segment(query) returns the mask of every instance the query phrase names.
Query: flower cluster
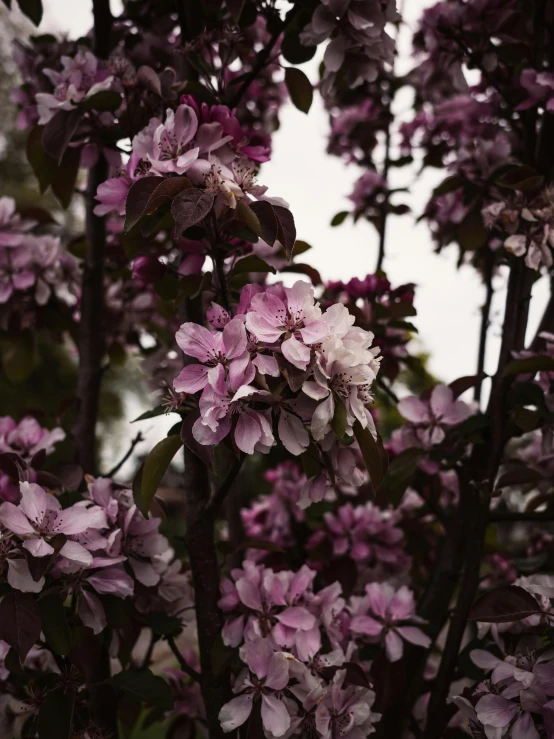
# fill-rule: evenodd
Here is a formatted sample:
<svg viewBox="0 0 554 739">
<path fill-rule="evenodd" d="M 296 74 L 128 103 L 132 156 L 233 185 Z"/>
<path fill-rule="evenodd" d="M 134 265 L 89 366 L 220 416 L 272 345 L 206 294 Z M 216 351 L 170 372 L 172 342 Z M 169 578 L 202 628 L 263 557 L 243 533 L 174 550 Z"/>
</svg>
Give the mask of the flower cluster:
<svg viewBox="0 0 554 739">
<path fill-rule="evenodd" d="M 287 461 L 275 468 L 266 471 L 264 475 L 266 481 L 272 485 L 271 493 L 258 498 L 247 508 L 241 508 L 241 515 L 247 535 L 252 538 L 271 542 L 285 549 L 294 545 L 295 539 L 292 528 L 295 522 L 299 523 L 305 520 L 304 510 L 298 505 L 307 481 L 306 477 L 301 471 L 298 465 L 291 461 Z M 262 559 L 266 552 L 252 549 L 247 552 L 248 559 Z"/>
<path fill-rule="evenodd" d="M 43 73 L 50 81 L 54 89 L 52 93 L 40 92 L 35 95 L 38 111 L 38 123 L 44 125 L 48 123 L 58 111 L 69 111 L 74 109 L 81 103 L 99 92 L 111 89 L 114 80 L 102 66 L 92 52 L 82 48 L 72 57 L 62 56 L 60 60 L 63 68 L 59 71 L 52 69 L 44 69 Z"/>
<path fill-rule="evenodd" d="M 471 659 L 478 667 L 492 673 L 489 678 L 479 683 L 470 694 L 455 697 L 455 703 L 467 718 L 472 729 L 483 731 L 487 737 L 494 736 L 516 739 L 526 737 L 537 739 L 551 734 L 553 728 L 554 694 L 554 662 L 547 654 L 539 655 L 532 649 L 524 649 L 502 659 L 485 650 L 476 649 L 471 652 Z"/>
<path fill-rule="evenodd" d="M 341 728 L 344 735 L 353 737 L 371 733 L 379 715 L 371 711 L 375 695 L 370 689 L 348 685 L 348 668 L 349 657 L 343 648 L 348 648 L 348 614 L 338 583 L 316 592 L 312 588 L 316 573 L 305 566 L 295 573 L 288 571 L 275 572 L 246 561 L 243 569 L 232 570 L 232 579 L 223 580 L 220 606 L 226 615 L 223 637 L 226 644 L 240 647 L 240 656 L 247 669 L 239 674 L 234 687 L 237 696 L 223 707 L 219 717 L 224 731 L 230 731 L 246 722 L 256 701 L 261 701 L 261 715 L 265 730 L 275 736 L 301 734 L 310 727 L 317 737 L 331 738 Z M 323 653 L 323 638 L 331 645 L 332 652 Z"/>
<path fill-rule="evenodd" d="M 197 442 L 207 445 L 217 444 L 231 432 L 238 448 L 249 455 L 257 451 L 266 452 L 276 443 L 273 433 L 272 415 L 278 418 L 278 435 L 285 448 L 295 456 L 308 448 L 310 437 L 330 447 L 337 438 L 332 426 L 336 413 L 344 413 L 344 434 L 352 436 L 356 421 L 364 428 L 373 428 L 373 421 L 366 405 L 371 399 L 370 388 L 379 368 L 377 352 L 371 348 L 374 334 L 354 326 L 354 318 L 343 305 L 335 304 L 323 311 L 315 300 L 312 285 L 299 280 L 293 287 L 248 285 L 243 289 L 235 318 L 217 307 L 209 316 L 211 325 L 223 330 L 210 331 L 194 323 L 183 323 L 176 337 L 178 344 L 185 354 L 198 360 L 198 364 L 188 364 L 174 381 L 175 391 L 189 393 L 202 392 L 199 402 L 200 417 L 194 424 L 193 433 Z M 270 393 L 268 383 L 284 378 L 279 394 Z"/>
<path fill-rule="evenodd" d="M 324 60 L 324 74 L 322 84 L 322 93 L 324 97 L 331 97 L 340 80 L 349 87 L 354 88 L 366 82 L 374 81 L 383 65 L 393 63 L 394 43 L 385 30 L 386 23 L 399 21 L 395 0 L 324 0 L 316 9 L 309 24 L 305 27 L 300 37 L 302 42 L 308 46 L 317 45 L 330 38 L 325 51 Z"/>
<path fill-rule="evenodd" d="M 313 533 L 306 546 L 311 551 L 311 559 L 326 559 L 330 547 L 333 557 L 348 557 L 356 563 L 360 581 L 382 579 L 406 570 L 410 564 L 410 558 L 404 550 L 404 535 L 398 524 L 400 516 L 397 512 L 380 509 L 371 502 L 354 506 L 350 502 L 338 508 L 334 513 L 330 512 L 324 513 L 324 525 Z M 321 552 L 322 557 L 315 557 L 316 551 Z"/>
<path fill-rule="evenodd" d="M 48 235 L 36 235 L 29 232 L 37 225 L 34 221 L 20 217 L 17 213 L 15 201 L 8 197 L 0 197 L 0 304 L 7 304 L 12 298 L 32 296 L 33 303 L 39 306 L 45 305 L 53 293 L 65 301 L 75 299 L 76 285 L 78 270 L 77 263 L 74 257 L 63 249 L 58 238 Z"/>
<path fill-rule="evenodd" d="M 459 424 L 468 418 L 473 412 L 471 406 L 454 397 L 454 393 L 451 387 L 443 385 L 437 385 L 426 398 L 409 397 L 401 399 L 398 405 L 398 411 L 409 423 L 402 426 L 392 437 L 404 448 L 413 447 L 429 451 L 435 446 L 442 444 L 446 437 L 448 428 Z"/>
<path fill-rule="evenodd" d="M 28 482 L 36 482 L 36 472 L 33 468 L 33 462 L 39 460 L 42 455 L 48 455 L 52 453 L 56 444 L 65 439 L 65 432 L 59 427 L 49 430 L 40 426 L 36 419 L 31 416 L 26 416 L 18 423 L 10 416 L 0 417 L 0 455 L 8 455 L 10 465 L 9 470 L 10 474 L 4 470 L 0 470 L 0 498 L 13 503 L 18 503 L 20 497 L 19 484 L 19 476 L 24 475 Z"/>
<path fill-rule="evenodd" d="M 330 301 L 339 301 L 345 304 L 351 313 L 355 313 L 359 325 L 375 334 L 375 346 L 379 348 L 382 359 L 380 371 L 383 376 L 392 381 L 396 378 L 403 360 L 408 356 L 407 345 L 411 337 L 411 325 L 401 319 L 415 314 L 414 301 L 414 285 L 406 284 L 393 288 L 389 280 L 381 275 L 369 274 L 364 279 L 354 278 L 347 282 L 335 281 L 327 283 L 324 297 Z"/>
<path fill-rule="evenodd" d="M 504 248 L 516 256 L 525 256 L 525 263 L 530 269 L 539 270 L 542 265 L 550 270 L 554 262 L 553 258 L 554 240 L 554 204 L 552 191 L 547 187 L 538 195 L 530 200 L 521 195 L 510 201 L 499 200 L 488 205 L 483 210 L 483 218 L 486 226 L 499 232 Z"/>
<path fill-rule="evenodd" d="M 231 207 L 235 207 L 238 199 L 262 196 L 267 189 L 255 184 L 256 166 L 268 158 L 268 150 L 266 146 L 252 144 L 242 129 L 233 112 L 225 106 L 215 106 L 199 105 L 192 96 L 185 95 L 176 110 L 167 109 L 165 121 L 153 117 L 147 126 L 133 138 L 131 153 L 123 172 L 100 185 L 96 196 L 99 203 L 94 211 L 99 215 L 115 212 L 121 215 L 125 213 L 126 198 L 132 183 L 146 176 L 166 177 L 186 174 L 193 184 L 221 197 L 222 201 Z"/>
<path fill-rule="evenodd" d="M 62 583 L 62 590 L 76 597 L 79 619 L 98 634 L 106 627 L 106 616 L 101 596 L 112 595 L 121 598 L 134 597 L 138 611 L 163 610 L 172 614 L 182 610 L 184 600 L 190 606 L 190 587 L 178 561 L 174 562 L 167 539 L 159 533 L 159 518 L 145 519 L 133 503 L 131 491 L 118 488 L 108 479 L 89 480 L 88 494 L 80 501 L 63 509 L 57 496 L 35 483 L 22 482 L 20 486 L 21 498 L 19 504 L 4 502 L 0 507 L 0 523 L 2 527 L 2 567 L 10 587 L 26 593 L 39 593 L 46 587 L 46 578 Z"/>
</svg>

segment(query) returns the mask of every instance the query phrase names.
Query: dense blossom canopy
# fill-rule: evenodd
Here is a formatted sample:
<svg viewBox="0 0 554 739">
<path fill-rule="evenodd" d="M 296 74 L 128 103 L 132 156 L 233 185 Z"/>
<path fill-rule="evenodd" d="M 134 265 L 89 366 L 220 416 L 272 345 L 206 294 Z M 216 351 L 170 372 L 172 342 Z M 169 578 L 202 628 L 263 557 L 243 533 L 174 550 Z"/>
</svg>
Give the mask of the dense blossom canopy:
<svg viewBox="0 0 554 739">
<path fill-rule="evenodd" d="M 441 0 L 425 9 L 413 30 L 411 70 L 399 72 L 400 36 L 410 34 L 395 0 L 311 0 L 304 2 L 125 0 L 117 17 L 108 0 L 93 0 L 93 28 L 79 39 L 19 33 L 12 53 L 20 75 L 10 94 L 41 200 L 7 186 L 0 196 L 0 391 L 6 407 L 0 420 L 0 735 L 32 739 L 196 738 L 423 739 L 554 739 L 554 588 L 551 526 L 554 471 L 554 310 L 551 296 L 534 337 L 526 330 L 535 283 L 552 281 L 554 241 L 554 4 L 549 0 Z M 300 238 L 286 193 L 266 188 L 283 105 L 308 113 L 316 93 L 329 121 L 327 153 L 346 164 L 354 182 L 345 211 L 315 216 L 331 221 L 340 258 L 341 223 L 367 221 L 375 228 L 379 253 L 365 274 L 329 281 L 308 263 L 310 244 Z M 484 294 L 476 372 L 447 383 L 431 375 L 417 331 L 417 286 L 388 279 L 387 224 L 392 217 L 425 219 L 437 251 L 456 243 L 460 260 L 482 278 Z M 109 471 L 104 458 L 115 442 L 113 385 L 129 399 L 139 375 L 154 404 L 135 420 L 142 423 L 168 413 L 174 422 L 166 436 L 147 443 L 139 432 L 124 457 Z M 488 375 L 496 290 L 503 280 L 507 285 L 496 368 Z M 420 213 L 411 214 L 409 202 L 424 167 L 442 170 Z M 50 0 L 7 0 L 35 23 Z M 303 167 L 290 162 L 291 177 L 302 178 Z"/>
</svg>

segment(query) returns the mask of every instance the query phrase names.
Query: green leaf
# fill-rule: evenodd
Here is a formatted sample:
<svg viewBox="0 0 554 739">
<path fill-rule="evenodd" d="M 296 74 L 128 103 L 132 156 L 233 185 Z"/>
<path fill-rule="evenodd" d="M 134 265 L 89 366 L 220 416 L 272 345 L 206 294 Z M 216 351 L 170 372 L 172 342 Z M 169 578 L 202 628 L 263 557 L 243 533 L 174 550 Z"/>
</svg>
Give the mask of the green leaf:
<svg viewBox="0 0 554 739">
<path fill-rule="evenodd" d="M 61 739 L 69 739 L 73 734 L 72 730 L 75 696 L 72 689 L 65 691 L 61 687 L 49 692 L 40 705 L 38 720 L 38 733 L 39 739 L 51 739 L 54 737 Z"/>
<path fill-rule="evenodd" d="M 237 204 L 235 212 L 236 218 L 245 224 L 256 236 L 261 237 L 262 235 L 262 227 L 258 218 L 250 206 L 242 199 L 237 202 Z"/>
<path fill-rule="evenodd" d="M 140 421 L 145 420 L 163 415 L 166 411 L 163 406 L 158 406 L 151 410 L 146 411 L 130 423 L 134 423 Z"/>
<path fill-rule="evenodd" d="M 382 487 L 386 494 L 386 499 L 391 505 L 396 506 L 399 504 L 415 473 L 420 459 L 424 456 L 422 450 L 412 449 L 406 449 L 395 457 L 392 460 L 386 473 L 383 478 Z"/>
<path fill-rule="evenodd" d="M 3 369 L 8 380 L 15 385 L 23 383 L 29 378 L 36 366 L 36 351 L 35 338 L 31 331 L 23 331 L 17 339 L 6 339 L 2 344 L 2 363 Z"/>
<path fill-rule="evenodd" d="M 433 190 L 433 197 L 437 197 L 454 191 L 460 188 L 464 184 L 464 180 L 458 175 L 449 176 Z"/>
<path fill-rule="evenodd" d="M 43 16 L 43 11 L 42 0 L 18 0 L 19 6 L 23 14 L 31 20 L 35 26 L 39 26 Z"/>
<path fill-rule="evenodd" d="M 489 231 L 485 227 L 483 223 L 481 214 L 478 209 L 472 209 L 465 217 L 456 230 L 456 238 L 461 248 L 465 251 L 473 251 L 481 248 L 487 243 L 489 236 Z"/>
<path fill-rule="evenodd" d="M 47 153 L 42 143 L 42 138 L 44 126 L 35 126 L 30 132 L 27 139 L 26 150 L 27 158 L 39 183 L 41 193 L 44 193 L 50 185 L 53 172 L 56 168 L 53 159 Z"/>
<path fill-rule="evenodd" d="M 290 67 L 285 69 L 285 83 L 289 92 L 292 102 L 301 112 L 308 113 L 312 104 L 313 98 L 313 88 L 311 83 L 305 73 L 296 68 Z"/>
<path fill-rule="evenodd" d="M 345 220 L 349 214 L 349 212 L 347 211 L 340 211 L 333 217 L 330 223 L 331 226 L 334 227 L 341 225 Z"/>
<path fill-rule="evenodd" d="M 160 677 L 155 675 L 148 669 L 137 670 L 121 672 L 110 678 L 107 682 L 113 686 L 140 701 L 152 706 L 157 707 L 165 711 L 170 711 L 173 707 L 173 697 L 170 689 L 167 683 Z"/>
<path fill-rule="evenodd" d="M 42 629 L 48 644 L 56 654 L 65 655 L 69 654 L 71 647 L 71 634 L 67 620 L 66 613 L 63 603 L 58 595 L 53 594 L 40 599 L 38 604 L 40 609 Z"/>
<path fill-rule="evenodd" d="M 375 440 L 369 428 L 364 429 L 358 421 L 356 421 L 353 428 L 355 437 L 358 442 L 374 491 L 379 488 L 383 480 L 388 464 L 388 459 L 380 437 Z"/>
<path fill-rule="evenodd" d="M 286 61 L 292 64 L 299 64 L 304 63 L 313 58 L 316 52 L 316 46 L 306 46 L 300 42 L 298 31 L 286 33 L 281 45 L 281 51 Z"/>
<path fill-rule="evenodd" d="M 51 185 L 53 193 L 57 198 L 64 209 L 68 208 L 72 200 L 74 193 L 79 169 L 81 154 L 81 149 L 74 147 L 68 147 L 65 152 L 59 165 L 52 174 Z"/>
<path fill-rule="evenodd" d="M 95 110 L 101 112 L 112 112 L 118 109 L 122 102 L 122 97 L 119 92 L 112 90 L 102 90 L 85 99 L 80 105 L 81 108 L 85 110 Z"/>
<path fill-rule="evenodd" d="M 534 168 L 525 165 L 521 166 L 513 166 L 495 181 L 497 185 L 504 188 L 527 193 L 532 193 L 541 189 L 544 184 L 544 179 Z"/>
<path fill-rule="evenodd" d="M 331 426 L 339 441 L 343 438 L 346 432 L 347 424 L 347 413 L 345 405 L 341 399 L 337 398 L 335 400 L 335 410 Z"/>
<path fill-rule="evenodd" d="M 312 249 L 312 246 L 306 242 L 302 240 L 296 240 L 293 247 L 292 254 L 292 258 L 293 258 Z"/>
<path fill-rule="evenodd" d="M 178 435 L 173 435 L 161 440 L 151 451 L 147 457 L 135 479 L 140 478 L 135 490 L 135 482 L 133 485 L 133 491 L 135 502 L 140 511 L 147 517 L 151 503 L 162 479 L 176 453 L 181 447 L 183 443 Z"/>
<path fill-rule="evenodd" d="M 535 355 L 535 356 L 514 360 L 508 363 L 503 372 L 503 376 L 506 377 L 523 374 L 535 374 L 541 371 L 554 371 L 554 358 L 547 355 Z"/>
<path fill-rule="evenodd" d="M 237 261 L 233 270 L 232 276 L 244 273 L 255 272 L 269 272 L 276 274 L 276 269 L 256 255 L 252 254 Z"/>
<path fill-rule="evenodd" d="M 160 612 L 151 612 L 148 617 L 149 624 L 155 635 L 162 636 L 176 636 L 181 632 L 183 628 L 181 619 L 175 616 L 171 616 L 161 610 Z"/>
</svg>

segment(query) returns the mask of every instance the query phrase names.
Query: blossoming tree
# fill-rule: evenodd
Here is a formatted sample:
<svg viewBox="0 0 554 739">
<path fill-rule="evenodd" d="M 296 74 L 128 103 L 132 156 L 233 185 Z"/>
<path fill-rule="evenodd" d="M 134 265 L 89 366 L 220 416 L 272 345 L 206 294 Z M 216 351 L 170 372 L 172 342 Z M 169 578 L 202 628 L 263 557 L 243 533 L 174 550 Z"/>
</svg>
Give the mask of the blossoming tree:
<svg viewBox="0 0 554 739">
<path fill-rule="evenodd" d="M 533 286 L 552 272 L 554 241 L 554 4 L 549 0 L 440 0 L 424 12 L 413 36 L 413 70 L 402 78 L 395 73 L 395 38 L 406 29 L 394 0 L 207 0 L 124 0 L 122 15 L 113 16 L 109 0 L 92 0 L 93 28 L 79 40 L 37 34 L 13 45 L 22 84 L 11 92 L 39 190 L 57 199 L 51 210 L 0 197 L 0 342 L 3 378 L 16 394 L 37 364 L 37 332 L 78 356 L 77 387 L 66 387 L 60 412 L 47 419 L 32 409 L 0 420 L 0 735 L 32 738 L 187 737 L 423 738 L 553 739 L 554 735 L 554 587 L 552 545 L 554 458 L 554 305 L 551 297 L 534 338 L 526 331 Z M 433 379 L 412 349 L 417 301 L 414 284 L 392 286 L 385 275 L 388 220 L 410 215 L 390 172 L 417 162 L 445 171 L 422 213 L 439 250 L 453 243 L 482 278 L 485 295 L 475 373 L 445 385 Z M 299 238 L 285 196 L 258 183 L 271 159 L 272 137 L 286 99 L 307 114 L 315 93 L 321 96 L 330 120 L 329 152 L 362 170 L 350 197 L 353 209 L 335 214 L 330 225 L 368 219 L 377 230 L 379 246 L 376 270 L 346 282 L 324 282 L 316 269 L 298 259 L 311 248 Z M 103 377 L 129 356 L 142 358 L 144 382 L 158 394 L 158 404 L 135 421 L 169 413 L 176 423 L 139 461 L 132 480 L 120 474 L 141 436 L 112 471 L 99 468 L 97 446 L 110 444 L 109 432 L 98 426 Z M 484 373 L 491 306 L 498 279 L 507 280 L 500 353 L 493 376 Z M 176 499 L 167 497 L 162 480 L 177 457 L 185 460 Z M 40 27 L 42 0 L 4 0 Z M 299 67 L 319 54 L 322 60 L 316 90 Z M 409 115 L 396 116 L 396 94 L 407 87 L 414 103 Z"/>
</svg>

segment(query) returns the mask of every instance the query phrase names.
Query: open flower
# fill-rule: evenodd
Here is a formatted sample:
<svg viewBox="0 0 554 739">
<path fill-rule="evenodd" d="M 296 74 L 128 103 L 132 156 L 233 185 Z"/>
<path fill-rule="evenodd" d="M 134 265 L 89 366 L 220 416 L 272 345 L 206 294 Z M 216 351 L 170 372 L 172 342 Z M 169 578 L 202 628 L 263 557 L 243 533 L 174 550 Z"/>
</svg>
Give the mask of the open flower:
<svg viewBox="0 0 554 739">
<path fill-rule="evenodd" d="M 21 500 L 19 507 L 9 502 L 4 502 L 0 507 L 0 522 L 5 528 L 23 539 L 23 546 L 33 557 L 41 557 L 53 554 L 56 550 L 48 541 L 60 533 L 68 536 L 81 534 L 88 528 L 104 528 L 107 524 L 104 512 L 96 506 L 75 505 L 63 510 L 58 500 L 52 495 L 47 494 L 38 484 L 23 482 L 20 484 Z M 59 551 L 60 556 L 78 564 L 87 565 L 92 562 L 92 555 L 84 546 L 74 541 L 66 541 Z"/>
<path fill-rule="evenodd" d="M 470 406 L 460 400 L 455 400 L 450 386 L 438 385 L 433 390 L 428 400 L 412 397 L 404 398 L 399 402 L 397 407 L 402 416 L 415 425 L 417 437 L 425 449 L 440 443 L 445 439 L 445 427 L 458 424 L 467 419 L 472 413 Z"/>
<path fill-rule="evenodd" d="M 244 323 L 238 318 L 234 318 L 225 325 L 222 332 L 212 332 L 197 324 L 188 322 L 182 325 L 176 335 L 176 341 L 185 354 L 199 360 L 203 364 L 191 364 L 186 366 L 174 380 L 174 389 L 178 392 L 194 393 L 205 388 L 208 384 L 222 396 L 227 393 L 226 383 L 227 376 L 233 385 L 235 378 L 240 377 L 242 384 L 247 384 L 253 379 L 255 371 L 252 365 L 247 373 L 251 358 L 247 350 L 247 338 Z"/>
<path fill-rule="evenodd" d="M 318 342 L 328 334 L 328 326 L 321 318 L 321 311 L 318 304 L 314 304 L 313 287 L 305 281 L 297 281 L 292 288 L 271 288 L 252 297 L 250 310 L 246 315 L 246 327 L 258 340 L 272 344 L 278 341 L 284 333 L 288 336 L 279 347 L 287 360 L 300 369 L 306 370 L 311 354 L 309 345 Z"/>
<path fill-rule="evenodd" d="M 286 706 L 279 694 L 287 685 L 289 680 L 289 669 L 287 656 L 281 652 L 274 652 L 267 639 L 260 638 L 245 645 L 243 657 L 249 669 L 249 673 L 233 689 L 240 694 L 223 706 L 219 714 L 222 730 L 226 732 L 233 731 L 246 722 L 251 713 L 254 701 L 261 700 L 261 715 L 264 728 L 273 737 L 282 737 L 290 726 L 291 718 Z"/>
<path fill-rule="evenodd" d="M 353 617 L 350 626 L 352 633 L 365 635 L 374 641 L 384 640 L 388 659 L 392 662 L 399 660 L 403 653 L 403 640 L 427 648 L 431 645 L 431 639 L 418 627 L 405 624 L 421 621 L 414 613 L 414 600 L 413 593 L 405 585 L 396 591 L 387 583 L 371 583 L 366 586 L 366 595 L 362 598 L 352 597 Z"/>
</svg>

